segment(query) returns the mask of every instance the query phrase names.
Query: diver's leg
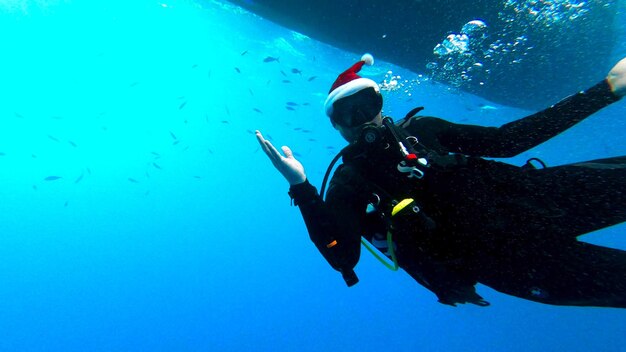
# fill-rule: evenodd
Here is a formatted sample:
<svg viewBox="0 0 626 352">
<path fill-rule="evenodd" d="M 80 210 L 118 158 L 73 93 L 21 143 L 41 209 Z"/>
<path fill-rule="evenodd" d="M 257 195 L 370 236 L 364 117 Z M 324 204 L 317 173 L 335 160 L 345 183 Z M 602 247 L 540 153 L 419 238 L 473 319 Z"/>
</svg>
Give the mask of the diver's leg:
<svg viewBox="0 0 626 352">
<path fill-rule="evenodd" d="M 560 247 L 544 248 L 537 247 L 531 250 L 521 248 L 507 256 L 503 255 L 492 263 L 491 267 L 486 267 L 478 273 L 478 281 L 504 293 L 542 303 L 556 305 L 626 308 L 626 251 L 593 245 L 586 243 L 573 241 Z M 519 253 L 525 249 L 526 253 Z"/>
<path fill-rule="evenodd" d="M 594 160 L 585 162 L 529 171 L 530 177 L 536 177 L 540 180 L 537 184 L 537 192 L 556 208 L 555 216 L 549 219 L 550 227 L 557 236 L 569 238 L 580 236 L 586 233 L 626 221 L 626 156 Z"/>
</svg>

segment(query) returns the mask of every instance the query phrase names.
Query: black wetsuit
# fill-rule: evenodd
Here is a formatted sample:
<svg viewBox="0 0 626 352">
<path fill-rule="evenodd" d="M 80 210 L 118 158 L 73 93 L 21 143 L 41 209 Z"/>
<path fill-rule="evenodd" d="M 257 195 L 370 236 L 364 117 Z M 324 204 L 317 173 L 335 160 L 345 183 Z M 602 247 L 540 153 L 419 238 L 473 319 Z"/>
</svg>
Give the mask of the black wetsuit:
<svg viewBox="0 0 626 352">
<path fill-rule="evenodd" d="M 432 117 L 415 117 L 402 124 L 407 135 L 417 137 L 429 162 L 422 180 L 401 181 L 393 177 L 397 163 L 374 155 L 370 158 L 351 158 L 347 155 L 332 177 L 325 202 L 308 182 L 290 187 L 290 194 L 301 211 L 312 240 L 333 267 L 348 275 L 359 260 L 361 235 L 370 241 L 374 232 L 381 230 L 381 221 L 372 220 L 365 210 L 377 189 L 396 199 L 414 198 L 428 221 L 416 220 L 395 224 L 394 238 L 399 265 L 421 284 L 436 294 L 442 304 L 485 303 L 474 291 L 474 285 L 479 282 L 504 293 L 539 302 L 558 305 L 626 307 L 626 252 L 577 241 L 577 236 L 626 221 L 626 156 L 545 168 L 525 168 L 483 158 L 512 157 L 549 139 L 619 99 L 611 92 L 607 82 L 603 81 L 593 87 L 571 96 L 545 110 L 497 128 L 456 124 Z M 326 246 L 336 240 L 336 246 Z"/>
</svg>

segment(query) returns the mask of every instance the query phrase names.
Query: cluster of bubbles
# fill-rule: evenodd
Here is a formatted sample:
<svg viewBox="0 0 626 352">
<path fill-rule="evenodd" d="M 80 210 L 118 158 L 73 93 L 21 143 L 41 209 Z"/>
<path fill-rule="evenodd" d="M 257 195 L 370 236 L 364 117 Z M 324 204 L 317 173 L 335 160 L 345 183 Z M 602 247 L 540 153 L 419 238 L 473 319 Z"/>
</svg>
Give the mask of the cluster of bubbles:
<svg viewBox="0 0 626 352">
<path fill-rule="evenodd" d="M 380 90 L 391 93 L 392 92 L 397 92 L 401 93 L 405 96 L 411 97 L 413 91 L 415 87 L 428 79 L 422 75 L 418 75 L 416 79 L 404 79 L 399 75 L 394 74 L 393 71 L 389 70 L 386 73 L 383 79 L 379 84 Z"/>
<path fill-rule="evenodd" d="M 449 34 L 443 42 L 439 44 L 434 48 L 433 52 L 437 60 L 428 64 L 427 68 L 431 73 L 434 79 L 439 81 L 446 82 L 454 87 L 461 87 L 464 83 L 476 80 L 480 80 L 480 84 L 484 84 L 483 80 L 490 71 L 483 63 L 488 49 L 486 42 L 489 37 L 488 34 L 487 26 L 482 20 L 473 20 L 464 25 L 459 34 Z"/>
<path fill-rule="evenodd" d="M 488 81 L 491 70 L 500 65 L 519 65 L 534 48 L 526 34 L 531 29 L 539 29 L 547 31 L 567 31 L 569 27 L 577 25 L 573 21 L 582 17 L 589 11 L 586 2 L 571 0 L 529 0 L 525 1 L 507 0 L 498 14 L 498 20 L 503 23 L 503 30 L 495 34 L 490 34 L 487 24 L 481 20 L 476 19 L 465 24 L 461 29 L 460 33 L 449 34 L 442 42 L 436 45 L 433 51 L 435 58 L 432 62 L 428 63 L 427 68 L 432 78 L 455 87 L 483 86 Z"/>
<path fill-rule="evenodd" d="M 389 92 L 396 91 L 402 89 L 406 82 L 402 82 L 402 79 L 400 75 L 394 75 L 390 69 L 385 75 L 384 79 L 379 85 L 380 89 L 384 91 L 391 91 Z"/>
<path fill-rule="evenodd" d="M 587 1 L 557 0 L 535 0 L 525 1 L 507 0 L 504 4 L 504 8 L 500 13 L 501 19 L 510 22 L 516 22 L 523 27 L 532 26 L 539 26 L 550 27 L 556 25 L 568 25 L 567 21 L 575 20 L 586 14 L 589 10 Z"/>
</svg>

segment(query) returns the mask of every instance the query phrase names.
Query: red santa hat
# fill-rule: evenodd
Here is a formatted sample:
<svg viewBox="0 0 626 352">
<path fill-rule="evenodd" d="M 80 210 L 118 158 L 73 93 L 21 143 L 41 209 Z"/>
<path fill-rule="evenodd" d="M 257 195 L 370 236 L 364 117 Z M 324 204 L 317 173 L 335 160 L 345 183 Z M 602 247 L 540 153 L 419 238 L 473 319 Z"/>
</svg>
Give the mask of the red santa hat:
<svg viewBox="0 0 626 352">
<path fill-rule="evenodd" d="M 374 62 L 373 55 L 366 53 L 361 58 L 361 60 L 356 63 L 344 72 L 340 74 L 330 89 L 329 94 L 324 104 L 324 108 L 328 117 L 332 116 L 333 112 L 333 104 L 340 99 L 348 97 L 364 89 L 371 87 L 377 92 L 380 92 L 378 84 L 370 79 L 361 77 L 357 74 L 365 64 L 372 66 Z"/>
</svg>

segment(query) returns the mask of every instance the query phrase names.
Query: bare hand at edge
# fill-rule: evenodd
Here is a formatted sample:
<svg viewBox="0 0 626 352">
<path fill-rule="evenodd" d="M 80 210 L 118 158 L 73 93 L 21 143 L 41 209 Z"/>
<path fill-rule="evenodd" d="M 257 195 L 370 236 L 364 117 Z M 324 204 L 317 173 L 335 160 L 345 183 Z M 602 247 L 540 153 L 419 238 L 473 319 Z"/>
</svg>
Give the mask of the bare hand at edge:
<svg viewBox="0 0 626 352">
<path fill-rule="evenodd" d="M 608 74 L 607 79 L 613 93 L 620 97 L 626 96 L 626 58 L 623 58 L 612 68 Z"/>
<path fill-rule="evenodd" d="M 296 185 L 305 182 L 306 176 L 303 165 L 293 156 L 293 153 L 289 147 L 285 146 L 281 148 L 284 154 L 284 157 L 272 144 L 272 143 L 264 138 L 260 131 L 256 130 L 255 133 L 257 139 L 262 149 L 271 161 L 275 168 L 283 175 L 290 185 Z"/>
</svg>

